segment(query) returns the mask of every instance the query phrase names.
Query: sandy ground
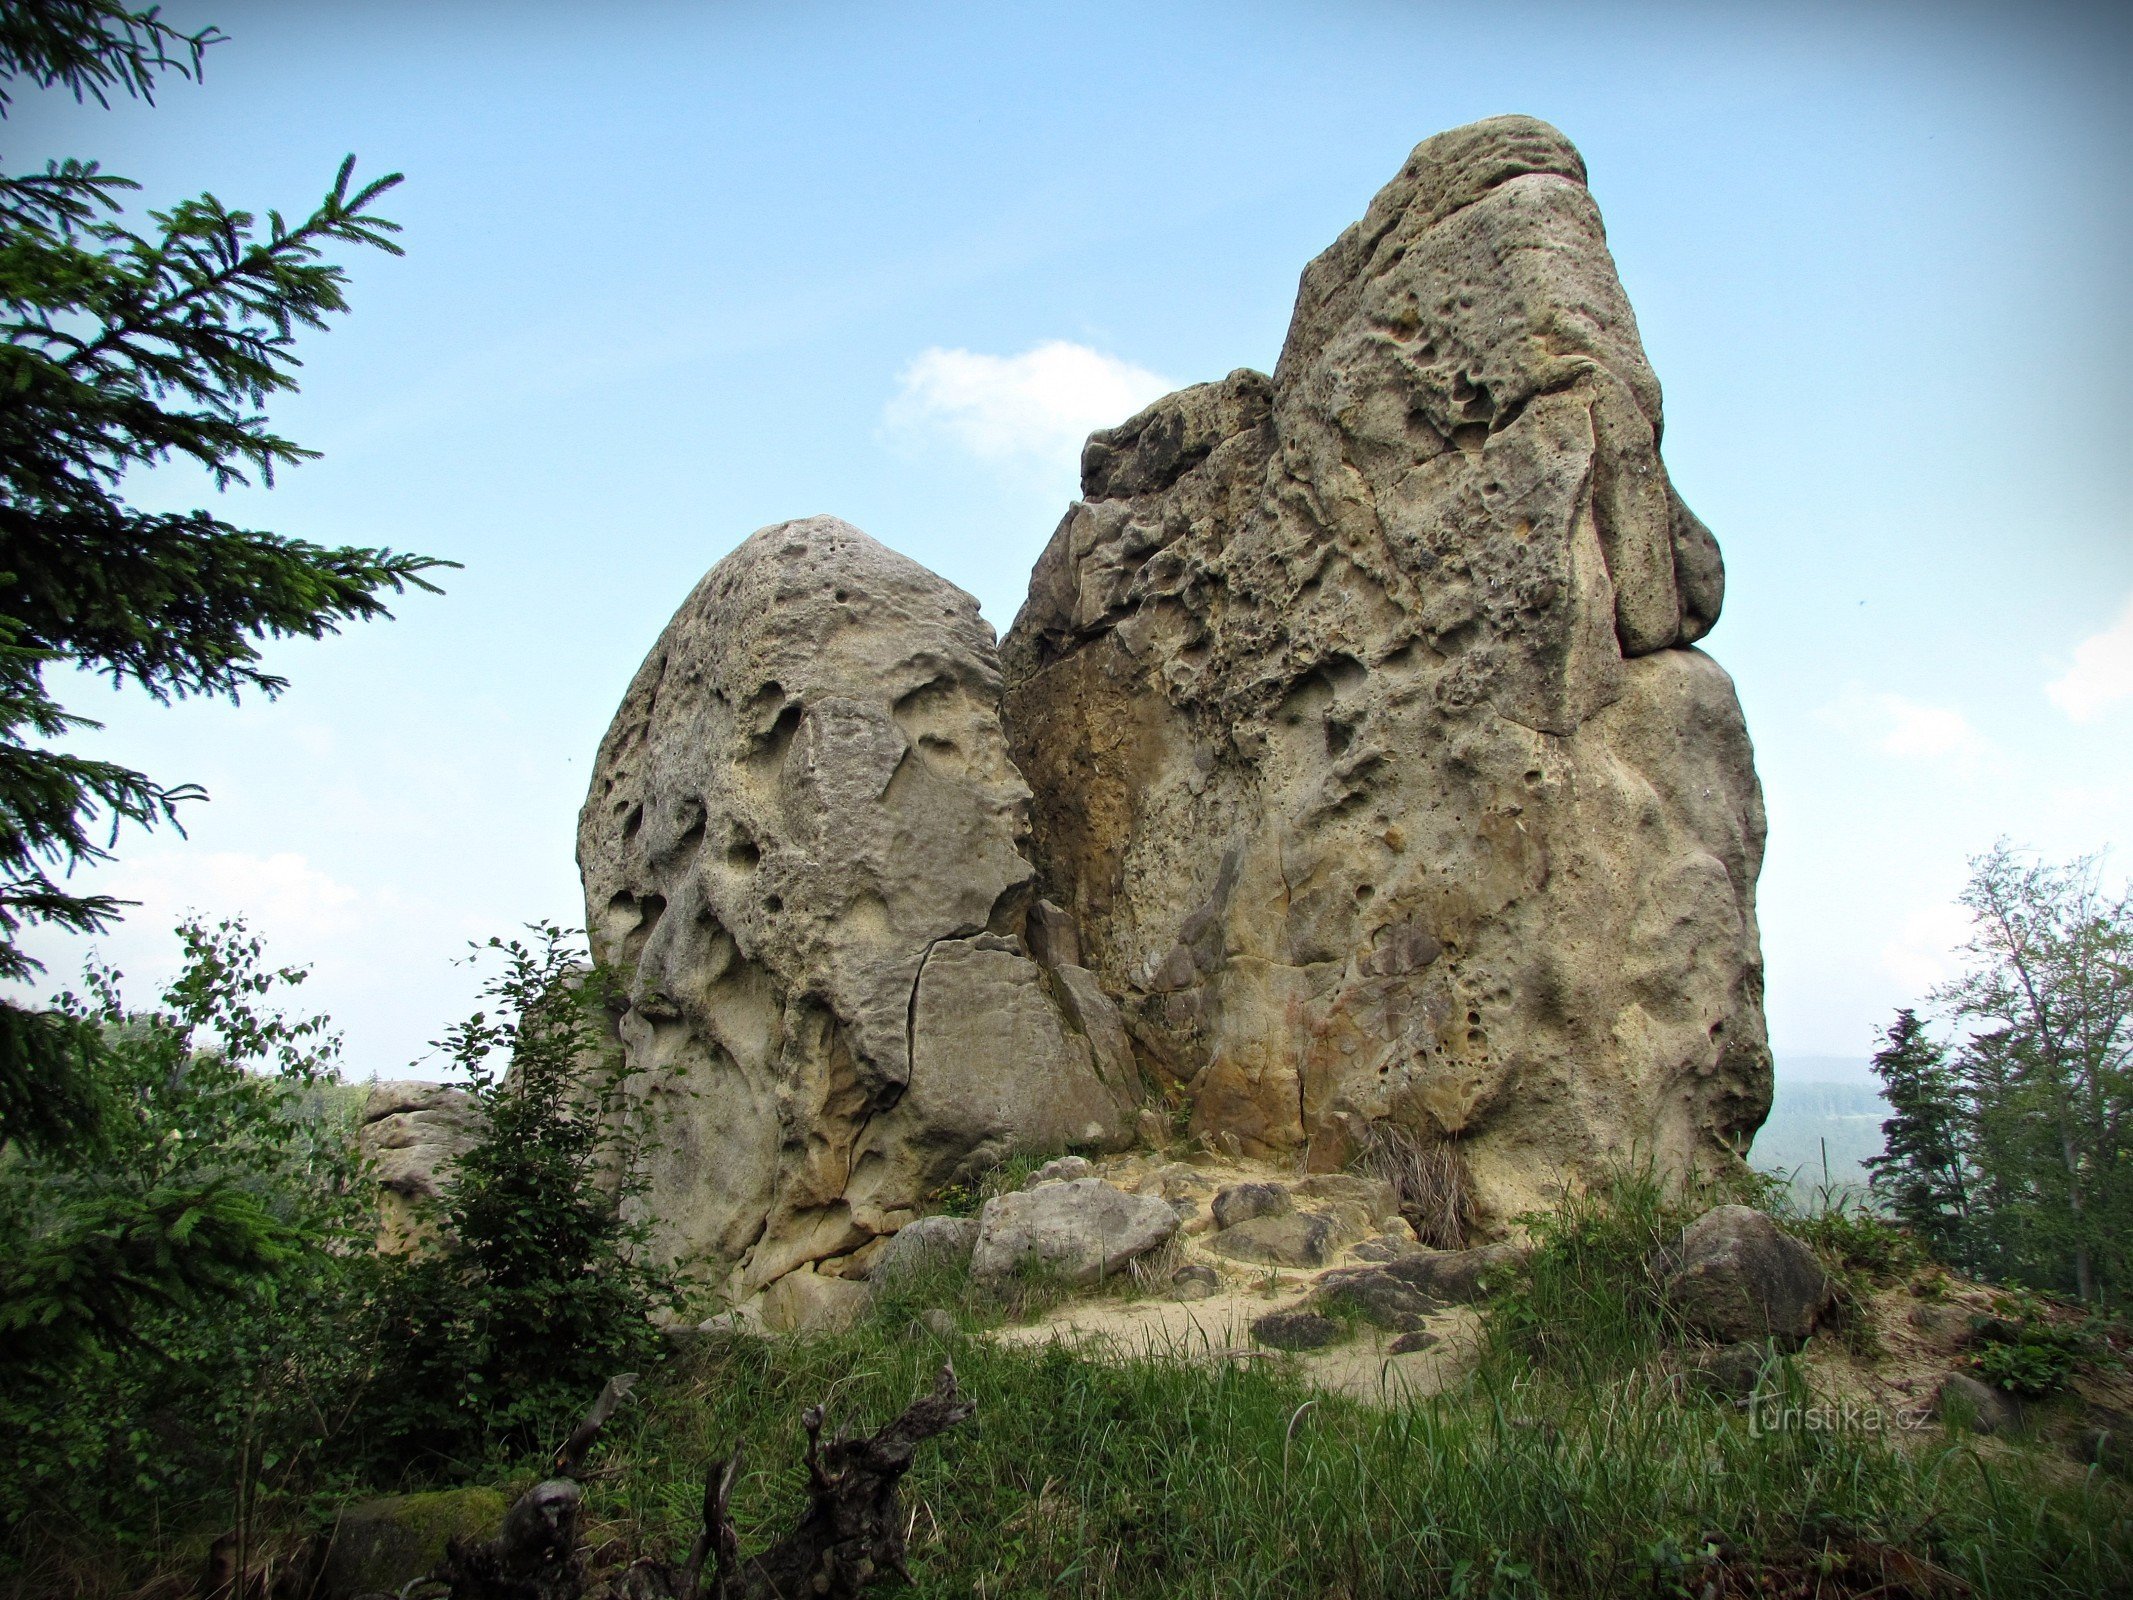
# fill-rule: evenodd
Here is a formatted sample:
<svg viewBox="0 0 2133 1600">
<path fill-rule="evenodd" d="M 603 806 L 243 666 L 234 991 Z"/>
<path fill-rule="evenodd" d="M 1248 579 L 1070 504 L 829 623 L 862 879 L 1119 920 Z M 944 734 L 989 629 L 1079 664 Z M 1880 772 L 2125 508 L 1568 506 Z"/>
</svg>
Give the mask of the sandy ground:
<svg viewBox="0 0 2133 1600">
<path fill-rule="evenodd" d="M 1394 1355 L 1387 1349 L 1395 1336 L 1362 1326 L 1352 1339 L 1326 1349 L 1294 1353 L 1273 1352 L 1255 1344 L 1249 1332 L 1251 1321 L 1272 1311 L 1301 1308 L 1305 1296 L 1289 1293 L 1270 1297 L 1254 1289 L 1231 1289 L 1203 1300 L 1184 1302 L 1161 1297 L 1133 1300 L 1092 1299 L 1065 1303 L 1034 1322 L 995 1330 L 990 1336 L 1002 1344 L 1027 1345 L 1059 1342 L 1095 1359 L 1165 1358 L 1207 1364 L 1223 1361 L 1286 1359 L 1315 1387 L 1363 1400 L 1389 1404 L 1438 1393 L 1454 1384 L 1471 1367 L 1481 1321 L 1470 1308 L 1454 1307 L 1428 1318 L 1427 1327 L 1439 1340 L 1431 1349 Z"/>
</svg>

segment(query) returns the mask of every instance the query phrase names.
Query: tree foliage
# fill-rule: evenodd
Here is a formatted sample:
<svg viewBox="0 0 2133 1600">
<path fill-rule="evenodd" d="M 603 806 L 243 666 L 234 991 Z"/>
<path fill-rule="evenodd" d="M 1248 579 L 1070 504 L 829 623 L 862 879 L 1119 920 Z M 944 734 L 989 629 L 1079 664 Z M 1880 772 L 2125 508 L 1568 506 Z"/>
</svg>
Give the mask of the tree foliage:
<svg viewBox="0 0 2133 1600">
<path fill-rule="evenodd" d="M 99 1144 L 46 1153 L 17 1147 L 0 1158 L 0 1424 L 16 1447 L 19 1468 L 0 1489 L 0 1523 L 58 1510 L 121 1532 L 140 1530 L 142 1499 L 154 1510 L 224 1488 L 244 1438 L 274 1437 L 278 1469 L 324 1442 L 321 1414 L 346 1408 L 359 1355 L 371 1231 L 370 1194 L 354 1144 L 350 1097 L 335 1079 L 340 1044 L 324 1017 L 292 1017 L 282 1008 L 305 972 L 266 965 L 261 944 L 240 922 L 182 925 L 182 970 L 151 1010 L 129 1008 L 117 972 L 91 967 L 82 994 L 62 997 L 61 1013 L 103 1041 L 95 1059 L 107 1110 Z"/>
<path fill-rule="evenodd" d="M 1974 919 L 1965 971 L 1930 997 L 1958 1035 L 1948 1048 L 1926 1037 L 1911 1012 L 1901 1012 L 1876 1063 L 1887 1085 L 1893 1114 L 1885 1125 L 1888 1147 L 1872 1171 L 1875 1188 L 1952 1260 L 1985 1275 L 2103 1302 L 2119 1302 L 2133 1286 L 2133 975 L 2133 896 L 2107 891 L 2097 856 L 2057 864 L 2031 859 L 2001 843 L 1973 861 L 1962 903 Z"/>
<path fill-rule="evenodd" d="M 1971 1219 L 1969 1199 L 1973 1179 L 1959 1088 L 1944 1046 L 1933 1038 L 1913 1008 L 1901 1008 L 1871 1062 L 1882 1083 L 1891 1114 L 1883 1124 L 1883 1153 L 1865 1159 L 1870 1186 L 1892 1215 L 1938 1253 L 1950 1254 Z"/>
<path fill-rule="evenodd" d="M 488 1006 L 448 1032 L 438 1046 L 468 1084 L 483 1117 L 483 1135 L 456 1163 L 441 1206 L 441 1240 L 388 1277 L 384 1355 L 372 1415 L 379 1447 L 393 1458 L 475 1459 L 495 1448 L 552 1444 L 608 1374 L 641 1366 L 658 1354 L 652 1313 L 673 1299 L 673 1282 L 646 1259 L 647 1221 L 633 1210 L 636 1139 L 643 1127 L 606 1027 L 606 976 L 586 968 L 571 935 L 543 923 L 525 940 L 492 939 L 481 949 L 501 960 L 482 992 Z"/>
<path fill-rule="evenodd" d="M 51 747 L 53 741 L 95 724 L 63 707 L 47 684 L 47 669 L 73 664 L 162 700 L 280 692 L 260 653 L 266 639 L 325 637 L 345 622 L 386 617 L 385 594 L 433 586 L 424 574 L 450 563 L 380 547 L 330 547 L 234 524 L 208 511 L 145 512 L 121 494 L 130 473 L 182 461 L 202 469 L 216 489 L 273 480 L 276 470 L 316 455 L 272 430 L 264 407 L 296 387 L 296 337 L 347 308 L 345 270 L 326 257 L 335 248 L 397 250 L 394 225 L 372 210 L 398 174 L 357 186 L 351 156 L 311 215 L 296 221 L 231 208 L 210 193 L 148 214 L 145 231 L 127 225 L 121 197 L 138 186 L 80 159 L 51 160 L 42 172 L 0 177 L 0 979 L 35 971 L 18 937 L 32 923 L 96 932 L 120 913 L 119 901 L 69 886 L 72 871 L 108 857 L 119 826 L 175 823 L 178 807 L 202 791 Z M 0 6 L 0 83 L 20 78 L 105 102 L 113 89 L 149 98 L 159 71 L 197 78 L 214 30 L 187 35 L 112 0 L 39 0 Z M 62 1019 L 9 1007 L 0 1019 L 0 1136 L 51 1145 L 86 1136 L 97 1111 L 83 1059 L 95 1042 Z"/>
</svg>

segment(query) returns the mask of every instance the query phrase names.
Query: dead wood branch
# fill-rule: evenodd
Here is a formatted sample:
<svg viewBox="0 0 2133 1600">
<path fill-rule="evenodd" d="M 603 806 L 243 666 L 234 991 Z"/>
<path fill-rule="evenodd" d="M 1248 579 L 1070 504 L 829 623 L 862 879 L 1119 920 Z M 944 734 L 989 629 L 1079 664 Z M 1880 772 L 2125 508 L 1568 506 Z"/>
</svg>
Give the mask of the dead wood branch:
<svg viewBox="0 0 2133 1600">
<path fill-rule="evenodd" d="M 911 1467 L 919 1445 L 967 1419 L 976 1408 L 960 1395 L 952 1366 L 943 1364 L 933 1389 L 872 1436 L 856 1438 L 842 1430 L 824 1441 L 825 1409 L 812 1405 L 804 1413 L 807 1508 L 795 1530 L 759 1554 L 742 1560 L 728 1506 L 740 1468 L 740 1450 L 713 1464 L 707 1475 L 703 1526 L 688 1560 L 678 1571 L 663 1563 L 640 1560 L 625 1576 L 620 1593 L 629 1600 L 853 1600 L 885 1573 L 909 1578 L 905 1563 L 908 1524 L 899 1504 L 898 1483 Z M 706 1560 L 713 1564 L 710 1584 L 701 1584 Z"/>
<path fill-rule="evenodd" d="M 572 1477 L 635 1382 L 638 1374 L 629 1373 L 610 1378 L 586 1415 L 552 1459 L 557 1476 L 533 1486 L 511 1506 L 497 1535 L 474 1545 L 454 1538 L 431 1580 L 444 1586 L 454 1600 L 578 1600 L 585 1588 L 585 1563 L 575 1547 L 584 1493 Z"/>
</svg>

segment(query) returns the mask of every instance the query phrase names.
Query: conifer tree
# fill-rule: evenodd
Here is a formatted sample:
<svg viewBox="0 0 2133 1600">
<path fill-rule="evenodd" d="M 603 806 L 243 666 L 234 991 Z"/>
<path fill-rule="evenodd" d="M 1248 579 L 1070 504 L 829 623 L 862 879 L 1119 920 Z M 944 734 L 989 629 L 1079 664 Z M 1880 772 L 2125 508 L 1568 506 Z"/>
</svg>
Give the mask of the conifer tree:
<svg viewBox="0 0 2133 1600">
<path fill-rule="evenodd" d="M 197 465 L 217 488 L 272 480 L 276 470 L 316 455 L 272 430 L 263 406 L 295 388 L 295 336 L 346 309 L 344 270 L 324 257 L 333 246 L 400 251 L 372 207 L 399 175 L 356 186 L 351 156 L 317 209 L 298 223 L 230 208 L 210 194 L 150 214 L 145 233 L 126 227 L 119 197 L 137 186 L 84 160 L 56 160 L 25 176 L 0 175 L 0 979 L 23 979 L 38 970 L 18 938 L 33 923 L 97 932 L 120 914 L 119 901 L 69 886 L 72 870 L 108 857 L 121 824 L 168 825 L 199 789 L 51 747 L 68 732 L 94 726 L 54 698 L 47 673 L 79 665 L 162 700 L 278 693 L 285 682 L 264 668 L 259 645 L 268 638 L 322 638 L 345 621 L 387 617 L 383 592 L 434 587 L 423 574 L 450 563 L 382 548 L 331 548 L 230 523 L 207 510 L 154 514 L 131 507 L 120 492 L 127 473 L 179 460 Z M 186 34 L 124 0 L 5 0 L 0 5 L 0 117 L 21 81 L 107 104 L 113 91 L 150 101 L 160 73 L 198 80 L 215 29 Z M 0 1001 L 0 1138 L 53 1149 L 94 1137 L 97 1039 L 78 1019 Z"/>
<path fill-rule="evenodd" d="M 1912 1008 L 1899 1009 L 1872 1061 L 1892 1114 L 1883 1122 L 1884 1152 L 1865 1160 L 1871 1188 L 1897 1218 L 1916 1232 L 1941 1256 L 1958 1254 L 1970 1212 L 1970 1183 L 1960 1088 L 1941 1044 L 1930 1036 Z"/>
</svg>

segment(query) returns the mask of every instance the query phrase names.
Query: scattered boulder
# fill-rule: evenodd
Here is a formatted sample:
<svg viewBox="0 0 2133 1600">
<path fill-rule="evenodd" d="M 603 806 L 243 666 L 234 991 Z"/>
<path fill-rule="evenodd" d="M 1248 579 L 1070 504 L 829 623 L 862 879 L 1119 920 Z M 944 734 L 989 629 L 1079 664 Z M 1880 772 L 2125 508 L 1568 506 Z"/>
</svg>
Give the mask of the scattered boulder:
<svg viewBox="0 0 2133 1600">
<path fill-rule="evenodd" d="M 329 1538 L 316 1590 L 319 1600 L 351 1600 L 364 1594 L 395 1594 L 412 1581 L 423 1577 L 444 1560 L 448 1543 L 455 1538 L 469 1545 L 495 1536 L 511 1507 L 502 1493 L 488 1487 L 469 1487 L 374 1499 L 347 1507 L 339 1514 Z"/>
<path fill-rule="evenodd" d="M 870 1268 L 869 1281 L 885 1287 L 911 1275 L 967 1268 L 979 1233 L 978 1218 L 937 1215 L 917 1219 L 889 1237 Z"/>
<path fill-rule="evenodd" d="M 1275 1349 L 1290 1351 L 1303 1351 L 1325 1347 L 1338 1341 L 1345 1332 L 1340 1323 L 1319 1313 L 1306 1310 L 1271 1312 L 1254 1320 L 1251 1325 L 1252 1336 L 1259 1343 Z"/>
<path fill-rule="evenodd" d="M 1748 1206 L 1726 1205 L 1709 1210 L 1684 1229 L 1678 1248 L 1663 1266 L 1662 1288 L 1669 1302 L 1690 1326 L 1707 1337 L 1728 1342 L 1778 1341 L 1785 1348 L 1799 1347 L 1832 1297 L 1833 1287 L 1809 1246 L 1781 1230 L 1767 1215 Z"/>
<path fill-rule="evenodd" d="M 1413 1330 L 1426 1316 L 1443 1309 L 1443 1302 L 1383 1268 L 1351 1268 L 1332 1271 L 1319 1278 L 1313 1304 L 1345 1312 L 1390 1330 Z"/>
<path fill-rule="evenodd" d="M 1291 1211 L 1293 1206 L 1289 1192 L 1279 1184 L 1264 1182 L 1246 1182 L 1225 1187 L 1215 1195 L 1212 1204 L 1212 1215 L 1217 1228 L 1226 1229 L 1255 1218 L 1283 1215 Z"/>
<path fill-rule="evenodd" d="M 1411 1234 L 1396 1234 L 1388 1233 L 1364 1240 L 1352 1248 L 1351 1254 L 1360 1261 L 1381 1264 L 1424 1253 L 1424 1248 L 1414 1240 Z"/>
<path fill-rule="evenodd" d="M 387 1253 L 405 1253 L 435 1234 L 435 1209 L 453 1165 L 480 1136 L 482 1119 L 475 1101 L 464 1089 L 441 1083 L 386 1079 L 373 1084 L 367 1094 L 358 1135 L 359 1149 L 372 1160 L 374 1177 L 379 1187 L 379 1248 Z"/>
<path fill-rule="evenodd" d="M 806 1267 L 780 1277 L 762 1294 L 761 1323 L 770 1334 L 813 1334 L 841 1332 L 851 1327 L 864 1315 L 871 1298 L 867 1285 L 839 1278 L 825 1277 Z"/>
<path fill-rule="evenodd" d="M 1096 1169 L 1087 1158 L 1076 1155 L 1067 1155 L 1047 1162 L 1032 1172 L 1022 1187 L 1033 1188 L 1044 1183 L 1065 1181 L 1092 1176 Z"/>
<path fill-rule="evenodd" d="M 1220 1282 L 1218 1274 L 1211 1268 L 1202 1263 L 1186 1263 L 1172 1274 L 1171 1285 L 1173 1298 L 1182 1301 L 1197 1301 L 1209 1298 L 1219 1292 Z"/>
<path fill-rule="evenodd" d="M 1029 789 L 1009 757 L 998 716 L 999 670 L 993 635 L 970 595 L 835 518 L 815 517 L 764 528 L 719 562 L 681 606 L 634 679 L 596 757 L 577 839 L 592 949 L 623 977 L 619 1038 L 635 1093 L 657 1099 L 659 1132 L 646 1151 L 642 1205 L 661 1255 L 731 1272 L 728 1292 L 743 1297 L 810 1263 L 850 1254 L 925 1196 L 1016 1153 L 1124 1147 L 1135 1107 L 1097 1060 L 1122 1034 L 1093 981 L 1077 992 L 1071 1016 L 1023 942 L 1036 871 L 1022 851 Z"/>
<path fill-rule="evenodd" d="M 1324 1216 L 1295 1212 L 1253 1217 L 1212 1234 L 1206 1241 L 1206 1247 L 1230 1259 L 1262 1265 L 1298 1268 L 1325 1266 L 1340 1243 L 1334 1223 Z"/>
<path fill-rule="evenodd" d="M 1765 1344 L 1742 1342 L 1689 1350 L 1682 1355 L 1682 1370 L 1693 1385 L 1708 1394 L 1731 1401 L 1746 1402 L 1756 1394 L 1772 1359 L 1772 1350 Z"/>
<path fill-rule="evenodd" d="M 1523 1253 L 1513 1245 L 1490 1245 L 1459 1251 L 1421 1251 L 1401 1256 L 1383 1266 L 1382 1270 L 1423 1294 L 1447 1303 L 1468 1304 L 1484 1300 L 1511 1282 Z"/>
<path fill-rule="evenodd" d="M 1293 1184 L 1293 1193 L 1302 1198 L 1352 1209 L 1372 1228 L 1386 1228 L 1396 1223 L 1412 1237 L 1412 1229 L 1400 1216 L 1398 1200 L 1392 1184 L 1384 1179 L 1355 1172 L 1309 1174 Z"/>
<path fill-rule="evenodd" d="M 1973 1318 L 1967 1309 L 1959 1305 L 1926 1302 L 1913 1306 L 1906 1320 L 1923 1338 L 1935 1345 L 1951 1351 L 1965 1347 L 1975 1341 Z"/>
<path fill-rule="evenodd" d="M 1167 1242 L 1178 1231 L 1178 1217 L 1169 1204 L 1153 1197 L 1126 1193 L 1095 1178 L 1078 1178 L 996 1197 L 982 1207 L 971 1265 L 974 1280 L 996 1285 L 1028 1270 L 1047 1274 L 1070 1286 L 1086 1286 L 1120 1271 L 1127 1263 Z"/>
<path fill-rule="evenodd" d="M 1340 1171 L 1376 1122 L 1459 1145 L 1479 1222 L 1544 1206 L 1553 1180 L 1603 1170 L 1631 1145 L 1664 1151 L 1673 1171 L 1720 1160 L 1764 1118 L 1771 1090 L 1754 897 L 1766 823 L 1741 710 L 1726 672 L 1692 646 L 1717 620 L 1724 581 L 1717 543 L 1672 487 L 1660 451 L 1662 404 L 1575 148 L 1545 122 L 1500 116 L 1426 140 L 1347 231 L 1306 268 L 1280 362 L 1173 393 L 1087 442 L 1080 489 L 1043 554 L 1002 652 L 1009 746 L 1034 791 L 1032 852 L 1050 898 L 1076 915 L 1080 954 L 1124 1012 L 1146 1065 L 1193 1100 L 1191 1131 L 1219 1150 Z"/>
<path fill-rule="evenodd" d="M 1415 1330 L 1400 1334 L 1387 1347 L 1388 1354 L 1397 1355 L 1416 1353 L 1430 1349 L 1441 1342 L 1438 1335 L 1427 1330 Z"/>
<path fill-rule="evenodd" d="M 2022 1418 L 2021 1406 L 2012 1396 L 1968 1374 L 1952 1373 L 1939 1385 L 1934 1402 L 1934 1414 L 1950 1426 L 1966 1426 L 1980 1435 L 1996 1434 L 2016 1425 Z"/>
</svg>

